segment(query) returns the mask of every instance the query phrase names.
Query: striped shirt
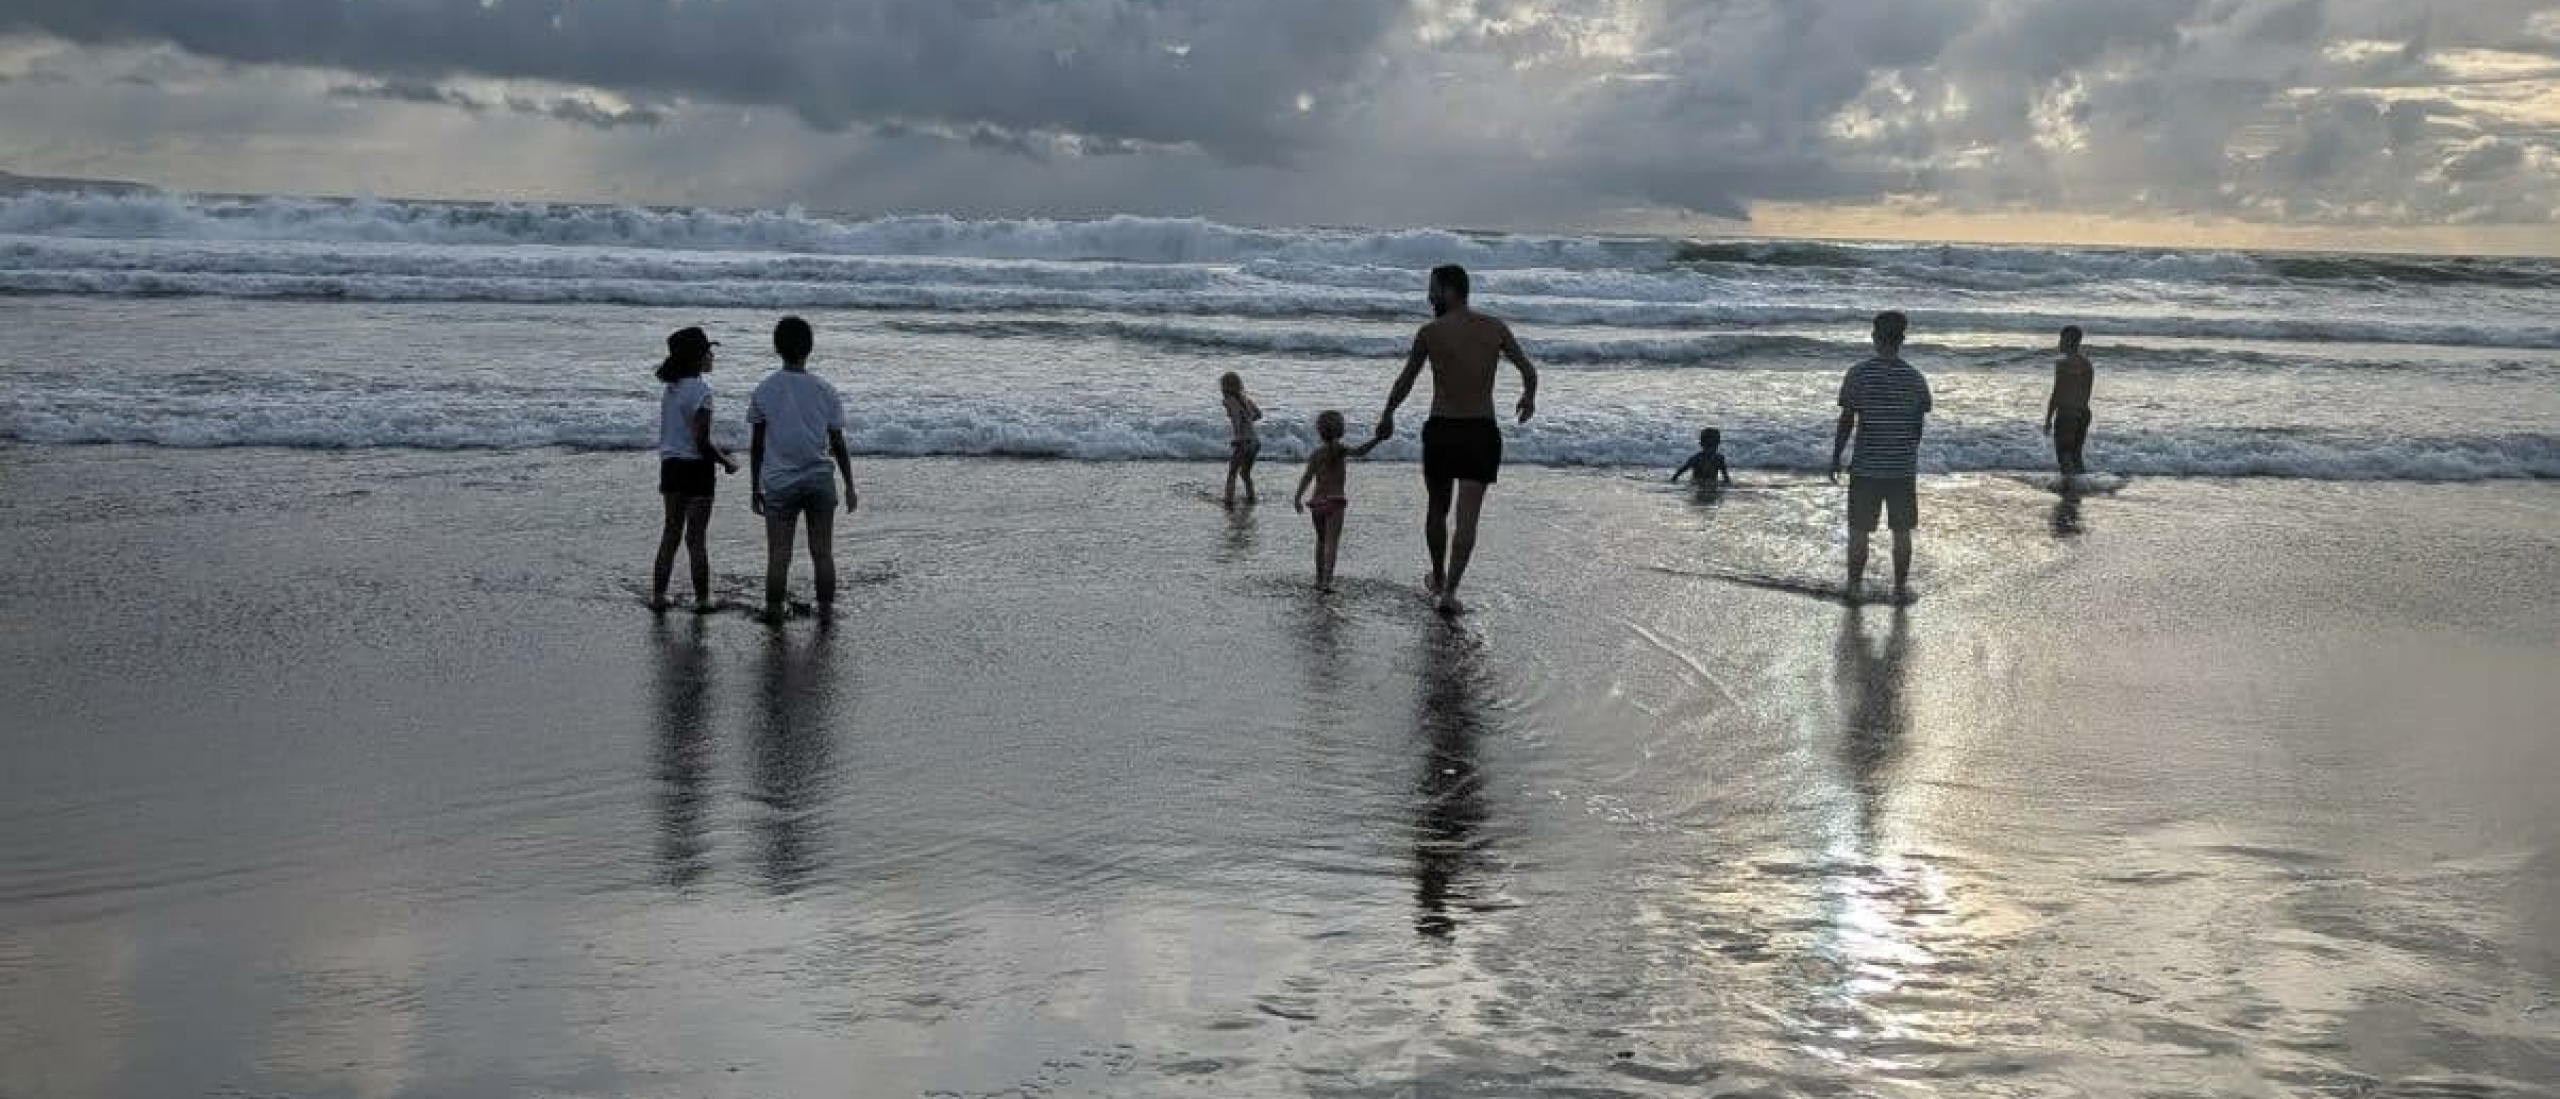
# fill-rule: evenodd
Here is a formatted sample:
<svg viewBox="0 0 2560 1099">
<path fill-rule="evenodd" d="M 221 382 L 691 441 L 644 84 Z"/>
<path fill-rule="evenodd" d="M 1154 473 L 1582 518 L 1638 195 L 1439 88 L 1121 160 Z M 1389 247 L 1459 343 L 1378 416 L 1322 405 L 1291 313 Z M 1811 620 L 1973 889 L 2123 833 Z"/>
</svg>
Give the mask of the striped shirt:
<svg viewBox="0 0 2560 1099">
<path fill-rule="evenodd" d="M 1926 378 L 1898 358 L 1872 358 L 1856 366 L 1845 377 L 1839 397 L 1839 406 L 1856 414 L 1854 457 L 1849 469 L 1853 476 L 1884 478 L 1908 478 L 1916 476 L 1923 421 L 1933 404 Z"/>
</svg>

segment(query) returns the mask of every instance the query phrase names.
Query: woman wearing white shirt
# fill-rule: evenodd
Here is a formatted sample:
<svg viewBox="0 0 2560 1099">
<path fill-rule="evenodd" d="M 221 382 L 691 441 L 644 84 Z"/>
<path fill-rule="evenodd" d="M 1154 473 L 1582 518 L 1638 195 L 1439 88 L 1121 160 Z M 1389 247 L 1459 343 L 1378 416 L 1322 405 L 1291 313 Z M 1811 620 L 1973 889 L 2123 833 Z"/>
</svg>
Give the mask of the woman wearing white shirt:
<svg viewBox="0 0 2560 1099">
<path fill-rule="evenodd" d="M 698 327 L 686 327 L 667 337 L 668 354 L 655 373 L 663 388 L 660 407 L 659 455 L 661 459 L 659 489 L 665 504 L 664 524 L 654 567 L 650 607 L 664 611 L 675 554 L 680 543 L 688 549 L 697 609 L 707 613 L 712 607 L 706 535 L 715 495 L 717 471 L 736 472 L 736 464 L 712 442 L 710 431 L 713 396 L 704 376 L 713 369 L 715 343 Z"/>
</svg>

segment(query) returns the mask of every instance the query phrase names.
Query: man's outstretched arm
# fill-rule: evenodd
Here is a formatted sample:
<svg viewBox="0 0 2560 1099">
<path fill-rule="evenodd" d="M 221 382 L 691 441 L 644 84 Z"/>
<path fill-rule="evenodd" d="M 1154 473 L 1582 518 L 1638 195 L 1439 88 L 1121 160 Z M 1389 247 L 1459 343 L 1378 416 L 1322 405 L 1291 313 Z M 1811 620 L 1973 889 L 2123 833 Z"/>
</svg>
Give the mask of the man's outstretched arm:
<svg viewBox="0 0 2560 1099">
<path fill-rule="evenodd" d="M 1428 358 L 1428 350 L 1421 336 L 1417 334 L 1400 375 L 1393 386 L 1377 426 L 1376 438 L 1383 439 L 1394 435 L 1394 414 L 1409 397 Z"/>
<path fill-rule="evenodd" d="M 1506 327 L 1501 346 L 1501 354 L 1516 366 L 1522 378 L 1523 392 L 1518 404 L 1519 421 L 1523 423 L 1529 422 L 1534 413 L 1539 379 L 1535 366 Z"/>
</svg>

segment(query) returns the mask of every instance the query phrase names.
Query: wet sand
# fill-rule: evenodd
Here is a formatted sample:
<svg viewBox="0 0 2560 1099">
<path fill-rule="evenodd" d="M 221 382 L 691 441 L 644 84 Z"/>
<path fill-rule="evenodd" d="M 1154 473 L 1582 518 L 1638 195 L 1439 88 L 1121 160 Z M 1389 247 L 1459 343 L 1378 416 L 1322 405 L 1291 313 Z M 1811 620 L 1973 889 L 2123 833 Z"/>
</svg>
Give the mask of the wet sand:
<svg viewBox="0 0 2560 1099">
<path fill-rule="evenodd" d="M 0 448 L 0 684 L 10 702 L 0 780 L 0 1096 L 970 1095 L 2552 1095 L 2560 1071 L 2560 615 L 2560 485 L 2142 481 L 2076 503 L 2002 476 L 1929 480 L 1917 606 L 1849 608 L 1833 600 L 1838 489 L 1774 476 L 1707 498 L 1626 473 L 1514 470 L 1495 492 L 1469 616 L 1453 627 L 1423 607 L 1411 466 L 1355 467 L 1340 593 L 1311 592 L 1308 524 L 1285 507 L 1294 466 L 1265 463 L 1272 504 L 1234 518 L 1214 507 L 1210 466 L 931 460 L 862 463 L 866 511 L 845 536 L 846 612 L 835 630 L 639 609 L 657 507 L 641 455 Z M 713 527 L 723 593 L 751 600 L 761 559 L 736 480 Z"/>
</svg>

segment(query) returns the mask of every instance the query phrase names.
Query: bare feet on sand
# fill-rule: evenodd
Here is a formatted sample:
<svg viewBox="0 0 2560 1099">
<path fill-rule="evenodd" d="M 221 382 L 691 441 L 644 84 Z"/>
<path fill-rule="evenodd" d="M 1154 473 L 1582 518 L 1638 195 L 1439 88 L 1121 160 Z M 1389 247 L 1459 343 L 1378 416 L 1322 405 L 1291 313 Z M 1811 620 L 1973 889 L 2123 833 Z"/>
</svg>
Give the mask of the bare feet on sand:
<svg viewBox="0 0 2560 1099">
<path fill-rule="evenodd" d="M 1459 601 L 1454 592 L 1441 592 L 1435 602 L 1435 609 L 1444 616 L 1456 616 L 1466 614 L 1464 605 Z"/>
</svg>

